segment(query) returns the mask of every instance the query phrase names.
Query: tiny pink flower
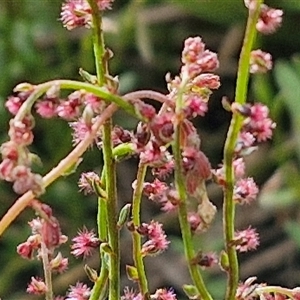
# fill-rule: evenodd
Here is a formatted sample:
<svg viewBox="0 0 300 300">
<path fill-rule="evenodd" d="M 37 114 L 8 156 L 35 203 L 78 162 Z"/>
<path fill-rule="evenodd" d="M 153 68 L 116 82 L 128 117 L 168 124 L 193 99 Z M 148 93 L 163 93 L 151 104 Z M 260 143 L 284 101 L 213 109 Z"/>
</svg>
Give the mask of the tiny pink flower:
<svg viewBox="0 0 300 300">
<path fill-rule="evenodd" d="M 201 56 L 203 53 L 205 48 L 205 44 L 203 43 L 201 38 L 198 36 L 196 37 L 190 37 L 185 40 L 184 44 L 184 48 L 182 52 L 182 63 L 185 64 L 193 63 L 197 61 L 200 55 Z"/>
<path fill-rule="evenodd" d="M 254 50 L 251 52 L 250 61 L 250 73 L 256 74 L 257 73 L 265 73 L 270 70 L 271 70 L 273 65 L 272 62 L 272 57 L 270 53 L 264 52 L 262 50 L 258 49 L 259 50 Z"/>
<path fill-rule="evenodd" d="M 63 24 L 63 26 L 67 28 L 69 30 L 71 30 L 78 27 L 85 27 L 89 28 L 91 25 L 91 10 L 86 0 L 68 0 L 62 5 L 61 16 L 61 20 Z"/>
<path fill-rule="evenodd" d="M 164 288 L 161 288 L 156 290 L 155 294 L 151 295 L 151 299 L 154 300 L 177 300 L 176 294 L 172 288 L 168 290 Z"/>
<path fill-rule="evenodd" d="M 66 120 L 72 120 L 78 117 L 79 117 L 84 95 L 85 95 L 85 92 L 81 91 L 75 91 L 68 96 L 67 100 L 63 101 L 63 99 L 59 105 L 58 104 L 57 111 L 57 115 L 62 118 Z"/>
<path fill-rule="evenodd" d="M 112 8 L 112 2 L 113 4 L 114 0 L 97 0 L 97 4 L 100 11 L 107 10 Z"/>
<path fill-rule="evenodd" d="M 204 73 L 199 75 L 192 80 L 192 86 L 195 86 L 199 88 L 206 88 L 211 90 L 212 89 L 218 89 L 220 86 L 220 77 L 217 75 L 210 73 Z"/>
<path fill-rule="evenodd" d="M 206 253 L 200 253 L 199 257 L 196 258 L 197 263 L 202 269 L 206 269 L 211 267 L 217 264 L 218 262 L 218 256 L 213 252 L 210 252 Z"/>
<path fill-rule="evenodd" d="M 151 121 L 150 124 L 150 128 L 155 138 L 155 141 L 160 145 L 164 145 L 172 141 L 174 132 L 173 118 L 173 114 L 168 114 L 164 113 L 166 114 L 158 115 L 154 116 Z"/>
<path fill-rule="evenodd" d="M 50 267 L 52 271 L 52 272 L 61 273 L 62 273 L 67 269 L 68 265 L 68 258 L 63 258 L 61 253 L 59 252 L 56 257 L 52 259 L 49 263 Z"/>
<path fill-rule="evenodd" d="M 85 300 L 89 299 L 91 292 L 90 288 L 87 285 L 80 282 L 77 282 L 75 286 L 70 286 L 69 293 L 68 291 L 67 296 L 65 300 Z"/>
<path fill-rule="evenodd" d="M 15 178 L 14 179 L 13 171 L 16 166 L 16 162 L 13 161 L 7 158 L 6 158 L 1 162 L 0 167 L 0 179 L 10 182 L 13 182 Z"/>
<path fill-rule="evenodd" d="M 46 118 L 52 118 L 56 116 L 57 114 L 57 109 L 58 103 L 56 99 L 46 99 L 38 101 L 35 106 L 36 110 L 36 111 L 41 117 Z"/>
<path fill-rule="evenodd" d="M 197 116 L 204 116 L 205 114 L 208 110 L 208 99 L 198 95 L 199 94 L 193 93 L 189 93 L 185 98 L 185 107 L 184 109 L 186 117 L 190 119 L 190 118 L 194 118 Z"/>
<path fill-rule="evenodd" d="M 84 258 L 90 255 L 91 255 L 92 251 L 100 245 L 100 242 L 93 230 L 89 231 L 88 230 L 88 229 L 84 227 L 83 229 L 79 231 L 77 236 L 72 239 L 73 244 L 71 247 L 72 251 L 71 252 L 75 257 L 83 256 Z"/>
<path fill-rule="evenodd" d="M 148 182 L 145 182 L 143 186 L 143 192 L 150 200 L 155 201 L 156 201 L 162 197 L 166 191 L 167 191 L 168 187 L 166 183 L 159 180 L 160 179 L 155 179 L 152 183 Z"/>
<path fill-rule="evenodd" d="M 251 250 L 255 250 L 259 244 L 259 236 L 257 232 L 256 233 L 256 229 L 249 227 L 248 229 L 241 231 L 236 231 L 234 239 L 233 244 L 236 245 L 236 250 L 240 252 L 247 252 Z"/>
<path fill-rule="evenodd" d="M 28 259 L 32 259 L 34 250 L 35 250 L 30 242 L 27 241 L 17 246 L 17 253 L 22 257 Z"/>
<path fill-rule="evenodd" d="M 246 131 L 242 131 L 239 135 L 235 149 L 236 153 L 240 153 L 242 150 L 247 149 L 253 146 L 255 142 L 255 138 L 252 133 Z"/>
<path fill-rule="evenodd" d="M 31 282 L 29 283 L 26 291 L 30 294 L 41 295 L 46 294 L 44 293 L 48 290 L 47 289 L 45 282 L 42 279 L 33 277 L 31 277 Z"/>
<path fill-rule="evenodd" d="M 190 225 L 191 230 L 194 232 L 197 230 L 202 221 L 198 213 L 194 212 L 189 212 L 187 218 Z"/>
<path fill-rule="evenodd" d="M 150 141 L 145 147 L 143 151 L 140 154 L 140 159 L 142 163 L 147 164 L 151 167 L 159 168 L 161 166 L 165 165 L 165 164 L 168 160 L 168 158 L 169 154 L 164 146 L 162 146 L 158 145 L 156 141 Z"/>
<path fill-rule="evenodd" d="M 74 146 L 80 143 L 86 136 L 88 134 L 91 132 L 92 124 L 93 123 L 88 123 L 84 120 L 81 117 L 79 120 L 74 122 L 70 122 L 69 125 L 73 130 L 72 137 L 73 137 L 72 141 Z"/>
<path fill-rule="evenodd" d="M 167 161 L 163 164 L 160 166 L 156 168 L 152 168 L 152 173 L 155 177 L 156 176 L 161 179 L 164 179 L 173 172 L 174 168 L 174 161 L 172 155 L 168 155 L 170 156 L 166 156 Z"/>
<path fill-rule="evenodd" d="M 170 242 L 168 241 L 166 236 L 165 233 L 162 228 L 162 224 L 161 224 L 157 222 L 151 221 L 151 223 L 149 224 L 143 223 L 138 230 L 141 234 L 146 235 L 148 239 L 142 246 L 142 248 L 141 252 L 143 256 L 150 255 L 155 255 L 160 253 L 166 250 L 167 249 Z"/>
<path fill-rule="evenodd" d="M 15 162 L 17 162 L 19 157 L 19 145 L 17 144 L 13 141 L 9 141 L 4 143 L 3 143 L 0 148 L 1 154 L 3 159 L 7 159 L 11 160 Z"/>
<path fill-rule="evenodd" d="M 244 178 L 239 180 L 238 180 L 236 184 L 235 183 L 234 194 L 234 200 L 239 203 L 242 204 L 249 204 L 254 201 L 257 197 L 259 190 L 256 184 L 253 179 L 254 178 Z"/>
<path fill-rule="evenodd" d="M 7 100 L 5 104 L 5 106 L 12 115 L 16 115 L 24 101 L 19 97 L 15 96 L 10 96 Z"/>
<path fill-rule="evenodd" d="M 137 293 L 132 289 L 127 288 L 129 287 L 125 287 L 123 295 L 121 296 L 121 300 L 143 300 L 144 297 L 143 297 L 141 293 Z"/>
<path fill-rule="evenodd" d="M 255 282 L 257 278 L 255 277 L 250 277 L 243 283 L 239 283 L 236 293 L 235 299 L 238 300 L 252 300 L 256 299 L 257 295 L 255 291 L 258 286 L 259 288 L 259 284 L 255 283 L 253 282 Z"/>
<path fill-rule="evenodd" d="M 268 107 L 260 103 L 255 103 L 257 104 L 252 105 L 250 109 L 250 116 L 244 120 L 243 126 L 243 130 L 247 132 L 249 132 L 255 137 L 258 142 L 263 142 L 272 137 L 273 131 L 276 126 L 276 122 L 275 124 L 268 116 L 269 112 Z"/>
<path fill-rule="evenodd" d="M 97 182 L 100 183 L 100 178 L 98 174 L 94 172 L 85 172 L 87 173 L 82 173 L 80 178 L 78 182 L 78 186 L 80 189 L 85 195 L 88 194 L 94 193 L 93 182 Z"/>
<path fill-rule="evenodd" d="M 31 129 L 33 128 L 33 121 L 28 118 L 25 118 L 21 121 L 15 121 L 14 119 L 10 120 L 10 126 L 8 134 L 9 134 L 10 139 L 19 145 L 22 145 L 27 146 L 33 143 L 34 136 Z"/>
<path fill-rule="evenodd" d="M 264 4 L 261 5 L 261 10 L 258 22 L 257 21 L 256 27 L 258 31 L 264 34 L 269 34 L 273 33 L 281 26 L 282 22 L 283 11 L 279 9 L 277 9 L 271 8 Z"/>
</svg>

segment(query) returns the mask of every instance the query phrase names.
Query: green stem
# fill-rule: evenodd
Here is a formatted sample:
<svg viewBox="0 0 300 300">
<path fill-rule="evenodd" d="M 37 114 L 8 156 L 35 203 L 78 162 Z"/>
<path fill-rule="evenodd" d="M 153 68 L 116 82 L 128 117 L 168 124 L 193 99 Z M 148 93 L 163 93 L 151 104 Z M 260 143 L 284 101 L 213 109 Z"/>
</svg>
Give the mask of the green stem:
<svg viewBox="0 0 300 300">
<path fill-rule="evenodd" d="M 143 260 L 141 253 L 141 235 L 137 232 L 135 230 L 132 234 L 133 242 L 133 257 L 136 269 L 137 269 L 139 281 L 139 288 L 142 295 L 147 297 L 148 291 L 148 285 Z M 135 227 L 140 226 L 140 208 L 144 181 L 147 169 L 147 165 L 140 163 L 138 169 L 136 185 L 133 196 L 132 207 L 132 213 L 133 223 Z"/>
<path fill-rule="evenodd" d="M 108 196 L 107 203 L 107 218 L 108 238 L 109 244 L 112 250 L 112 254 L 110 256 L 109 276 L 110 280 L 109 293 L 109 300 L 115 300 L 119 299 L 120 289 L 120 255 L 119 236 L 119 232 L 117 224 L 117 202 L 116 179 L 116 164 L 112 152 L 112 138 L 111 140 L 112 123 L 109 119 L 106 124 L 103 128 L 103 149 L 104 161 L 106 173 L 106 191 Z"/>
<path fill-rule="evenodd" d="M 44 83 L 34 86 L 34 90 L 24 103 L 22 105 L 14 119 L 17 120 L 22 120 L 26 114 L 30 111 L 36 100 L 46 92 L 53 86 L 57 86 L 61 89 L 74 90 L 84 90 L 87 92 L 92 93 L 96 96 L 109 103 L 114 103 L 123 109 L 128 113 L 133 116 L 139 118 L 135 111 L 134 106 L 120 96 L 110 93 L 106 88 L 92 85 L 93 84 L 78 81 L 70 80 L 66 80 L 60 79 L 62 80 L 55 80 Z"/>
<path fill-rule="evenodd" d="M 186 84 L 186 80 L 183 75 L 181 87 L 178 92 L 178 95 L 176 101 L 176 115 L 178 119 L 178 123 L 175 127 L 175 138 L 174 143 L 172 147 L 175 161 L 175 184 L 181 201 L 179 205 L 179 220 L 181 231 L 184 247 L 185 255 L 188 265 L 189 272 L 194 284 L 198 291 L 200 295 L 202 300 L 213 300 L 205 285 L 199 268 L 193 261 L 195 257 L 195 254 L 190 227 L 187 216 L 187 195 L 183 173 L 182 167 L 181 144 L 180 146 L 181 136 L 181 118 L 183 102 L 183 93 Z"/>
<path fill-rule="evenodd" d="M 226 300 L 234 300 L 238 283 L 239 275 L 239 270 L 237 254 L 235 247 L 232 242 L 234 238 L 235 204 L 233 199 L 234 177 L 233 164 L 235 145 L 242 126 L 243 117 L 239 113 L 234 113 L 231 121 L 226 140 L 224 150 L 224 161 L 226 186 L 224 190 L 223 218 L 223 222 L 225 245 L 229 261 L 228 279 L 226 295 Z M 258 18 L 262 0 L 258 0 L 256 9 L 253 11 L 249 11 L 249 15 L 246 28 L 244 40 L 239 62 L 235 98 L 235 102 L 242 105 L 246 103 L 247 89 L 248 89 L 249 73 L 250 55 L 256 35 L 256 25 Z"/>
<path fill-rule="evenodd" d="M 112 132 L 112 118 L 106 121 L 103 127 L 103 151 L 105 174 L 105 183 L 107 195 L 108 197 L 106 203 L 107 214 L 106 218 L 107 222 L 108 241 L 112 251 L 109 262 L 109 300 L 118 300 L 120 297 L 120 258 L 119 231 L 117 225 L 117 200 L 116 177 L 116 163 L 113 154 L 113 147 L 111 134 Z M 94 52 L 98 85 L 103 86 L 107 86 L 108 70 L 107 66 L 108 58 L 105 54 L 105 48 L 102 27 L 102 15 L 95 0 L 88 0 L 90 6 L 92 11 L 93 37 Z"/>
<path fill-rule="evenodd" d="M 195 258 L 195 252 L 193 247 L 192 236 L 189 223 L 187 217 L 187 207 L 186 200 L 187 202 L 187 197 L 182 170 L 181 163 L 181 153 L 179 144 L 180 138 L 180 126 L 177 126 L 175 130 L 175 143 L 173 147 L 173 151 L 175 160 L 175 182 L 177 190 L 179 194 L 179 199 L 181 199 L 179 206 L 179 220 L 184 247 L 185 255 L 188 263 L 188 267 L 192 280 L 200 295 L 202 300 L 212 300 L 212 298 L 205 286 L 198 264 L 193 263 L 193 259 Z"/>
<path fill-rule="evenodd" d="M 95 283 L 90 296 L 89 300 L 104 300 L 106 295 L 105 291 L 106 291 L 107 284 L 108 278 L 108 269 L 104 266 L 102 267 L 101 268 L 100 275 L 99 275 L 97 280 Z"/>
</svg>

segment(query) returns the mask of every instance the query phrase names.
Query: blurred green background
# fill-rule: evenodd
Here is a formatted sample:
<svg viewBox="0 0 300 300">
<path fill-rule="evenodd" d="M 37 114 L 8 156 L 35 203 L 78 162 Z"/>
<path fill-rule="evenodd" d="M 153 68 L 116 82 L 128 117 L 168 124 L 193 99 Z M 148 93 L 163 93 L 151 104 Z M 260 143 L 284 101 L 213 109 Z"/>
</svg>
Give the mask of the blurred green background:
<svg viewBox="0 0 300 300">
<path fill-rule="evenodd" d="M 251 224 L 261 232 L 261 246 L 256 252 L 241 256 L 241 279 L 257 275 L 259 281 L 290 286 L 300 285 L 300 209 L 300 120 L 300 40 L 299 36 L 300 0 L 269 0 L 267 4 L 284 10 L 284 22 L 278 32 L 269 36 L 260 36 L 256 46 L 272 54 L 275 62 L 274 69 L 269 75 L 251 77 L 249 99 L 268 104 L 277 127 L 273 141 L 263 145 L 258 151 L 247 158 L 249 175 L 254 177 L 262 189 L 261 196 L 255 205 L 238 209 L 237 228 L 244 228 Z M 214 93 L 210 101 L 210 111 L 206 117 L 196 120 L 202 142 L 202 148 L 216 168 L 221 161 L 223 145 L 230 116 L 221 108 L 221 99 L 224 95 L 233 99 L 237 63 L 246 20 L 246 10 L 242 0 L 116 0 L 113 10 L 107 13 L 104 20 L 106 44 L 115 53 L 110 66 L 112 75 L 118 75 L 120 79 L 120 93 L 141 89 L 150 89 L 166 92 L 165 75 L 167 71 L 176 76 L 180 65 L 180 55 L 184 39 L 190 36 L 201 35 L 209 49 L 218 52 L 220 60 L 221 89 Z M 10 117 L 4 106 L 5 100 L 12 92 L 13 87 L 20 82 L 38 83 L 57 78 L 79 79 L 78 71 L 79 67 L 94 73 L 93 58 L 89 31 L 81 29 L 70 32 L 63 28 L 59 20 L 61 0 L 0 0 L 0 124 L 0 143 L 7 140 L 8 121 Z M 84 156 L 85 160 L 76 173 L 53 184 L 41 199 L 50 205 L 61 224 L 63 232 L 71 239 L 82 226 L 95 227 L 96 199 L 92 196 L 86 197 L 79 193 L 76 185 L 81 171 L 101 170 L 101 154 L 95 149 Z M 25 261 L 16 254 L 16 246 L 26 240 L 29 233 L 27 222 L 34 217 L 33 211 L 28 210 L 21 214 L 0 240 L 0 298 L 8 300 L 39 298 L 26 295 L 25 290 L 31 276 L 42 275 L 39 263 L 34 261 Z M 165 228 L 174 246 L 161 256 L 146 259 L 152 289 L 163 286 L 173 286 L 181 299 L 181 286 L 189 281 L 181 252 L 182 246 L 176 216 L 162 214 L 154 204 L 143 201 L 143 221 L 154 218 L 165 222 Z M 43 120 L 38 118 L 35 130 L 35 142 L 31 149 L 41 157 L 44 166 L 39 170 L 43 175 L 54 166 L 71 148 L 70 128 L 67 124 L 59 120 Z M 135 176 L 135 161 L 127 161 L 119 165 L 118 173 L 120 205 L 130 201 L 132 182 Z M 64 295 L 69 284 L 75 284 L 77 280 L 85 280 L 82 261 L 71 259 L 69 269 L 65 274 L 56 277 L 54 284 L 56 293 Z M 215 225 L 204 235 L 195 238 L 195 244 L 207 250 L 219 251 L 221 247 L 221 219 L 218 215 Z M 221 300 L 225 276 L 216 268 L 204 274 L 211 290 L 217 299 Z M 9 184 L 0 182 L 0 217 L 4 214 L 16 198 Z M 123 229 L 122 253 L 124 265 L 131 262 L 130 255 L 131 247 L 129 234 Z M 209 190 L 211 199 L 219 208 L 223 202 L 220 189 L 211 183 Z M 119 112 L 115 121 L 132 130 L 136 121 Z M 97 267 L 97 255 L 87 262 Z M 69 251 L 69 243 L 61 249 L 66 255 Z M 122 282 L 123 286 L 132 284 L 123 276 Z"/>
</svg>

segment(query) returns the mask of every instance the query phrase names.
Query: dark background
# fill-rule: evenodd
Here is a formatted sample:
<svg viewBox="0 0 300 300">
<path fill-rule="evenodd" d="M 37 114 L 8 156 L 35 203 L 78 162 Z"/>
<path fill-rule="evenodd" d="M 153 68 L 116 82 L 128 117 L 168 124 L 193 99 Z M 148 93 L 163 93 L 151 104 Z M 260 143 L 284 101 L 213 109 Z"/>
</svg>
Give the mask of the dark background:
<svg viewBox="0 0 300 300">
<path fill-rule="evenodd" d="M 241 280 L 251 276 L 258 276 L 258 281 L 292 287 L 300 284 L 300 265 L 299 261 L 300 233 L 299 219 L 300 187 L 299 163 L 300 159 L 300 47 L 300 2 L 296 0 L 273 0 L 265 3 L 284 10 L 284 22 L 278 32 L 269 36 L 259 36 L 257 46 L 272 54 L 275 62 L 274 69 L 269 75 L 251 77 L 249 89 L 249 101 L 259 101 L 268 105 L 277 127 L 273 141 L 261 146 L 259 150 L 247 158 L 247 168 L 249 176 L 253 176 L 263 190 L 255 205 L 238 208 L 237 228 L 257 227 L 261 235 L 261 245 L 257 251 L 241 256 Z M 183 40 L 189 36 L 201 35 L 208 48 L 219 53 L 221 87 L 211 98 L 209 105 L 210 110 L 206 117 L 195 121 L 201 137 L 202 148 L 215 168 L 222 160 L 222 151 L 230 116 L 222 109 L 221 98 L 225 95 L 233 100 L 237 64 L 247 13 L 242 0 L 138 0 L 134 1 L 116 0 L 113 10 L 107 13 L 104 20 L 106 44 L 115 53 L 110 66 L 112 75 L 120 75 L 120 93 L 141 89 L 150 89 L 166 92 L 165 75 L 168 71 L 173 75 L 178 74 Z M 80 79 L 78 73 L 79 66 L 93 73 L 93 56 L 89 31 L 82 29 L 69 32 L 63 28 L 59 20 L 61 0 L 0 0 L 0 143 L 7 140 L 8 121 L 10 117 L 3 104 L 15 85 L 21 82 L 39 83 L 56 78 Z M 95 229 L 96 201 L 94 196 L 86 197 L 78 192 L 77 183 L 81 171 L 101 170 L 101 154 L 95 149 L 85 154 L 85 160 L 76 173 L 53 184 L 41 199 L 50 205 L 61 224 L 63 232 L 71 239 L 83 225 Z M 26 294 L 25 290 L 31 276 L 42 275 L 39 262 L 22 260 L 16 253 L 16 246 L 26 240 L 29 233 L 27 222 L 35 216 L 32 211 L 26 209 L 0 239 L 0 298 L 8 300 L 35 298 Z M 142 221 L 154 219 L 164 221 L 166 231 L 172 241 L 172 246 L 166 253 L 154 258 L 146 258 L 146 262 L 151 289 L 173 286 L 181 299 L 181 286 L 189 281 L 182 254 L 182 246 L 176 216 L 162 214 L 157 206 L 145 200 L 143 204 Z M 44 120 L 37 118 L 34 144 L 30 149 L 41 157 L 44 166 L 38 170 L 44 175 L 72 148 L 69 125 L 59 120 Z M 135 161 L 128 160 L 118 166 L 118 174 L 120 206 L 130 201 L 132 182 L 135 176 Z M 71 258 L 68 272 L 54 278 L 55 291 L 63 296 L 69 284 L 75 284 L 77 280 L 86 280 L 82 268 L 85 262 Z M 205 235 L 195 237 L 195 244 L 207 251 L 219 251 L 223 248 L 220 212 L 214 225 Z M 225 274 L 215 268 L 204 275 L 210 289 L 217 299 L 222 299 Z M 17 197 L 13 193 L 9 184 L 0 182 L 0 217 L 4 214 Z M 122 230 L 123 271 L 125 264 L 130 264 L 131 241 L 128 232 Z M 221 209 L 222 194 L 219 188 L 210 183 L 209 190 L 211 200 Z M 116 122 L 132 130 L 137 122 L 123 113 L 117 113 Z M 96 254 L 87 263 L 97 268 L 98 262 Z M 70 243 L 61 248 L 64 254 L 68 256 Z M 124 275 L 122 285 L 131 285 Z"/>
</svg>

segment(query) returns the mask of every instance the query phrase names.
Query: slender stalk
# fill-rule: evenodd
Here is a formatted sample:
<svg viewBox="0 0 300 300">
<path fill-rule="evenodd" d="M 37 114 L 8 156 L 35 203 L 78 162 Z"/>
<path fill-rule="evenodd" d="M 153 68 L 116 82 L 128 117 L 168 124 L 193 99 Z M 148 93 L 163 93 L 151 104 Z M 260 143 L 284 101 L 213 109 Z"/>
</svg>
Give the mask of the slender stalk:
<svg viewBox="0 0 300 300">
<path fill-rule="evenodd" d="M 45 300 L 53 300 L 53 296 L 52 279 L 52 275 L 49 266 L 48 250 L 44 242 L 42 240 L 41 245 L 41 254 L 43 266 L 45 281 L 46 287 L 47 287 L 45 295 Z"/>
<path fill-rule="evenodd" d="M 110 246 L 112 250 L 112 254 L 110 255 L 109 268 L 109 300 L 118 300 L 120 295 L 120 258 L 119 231 L 117 227 L 117 200 L 116 177 L 116 163 L 113 154 L 113 147 L 111 135 L 112 131 L 112 119 L 108 119 L 103 126 L 103 153 L 104 159 L 106 191 L 108 196 L 106 204 L 107 214 L 106 218 L 107 222 L 108 240 Z M 88 0 L 90 6 L 92 11 L 93 37 L 94 52 L 98 85 L 103 86 L 107 85 L 108 71 L 107 65 L 108 63 L 108 59 L 105 48 L 102 27 L 102 14 L 99 10 L 96 0 Z"/>
<path fill-rule="evenodd" d="M 179 194 L 179 198 L 181 201 L 179 205 L 179 220 L 181 231 L 184 247 L 185 254 L 188 265 L 189 272 L 194 284 L 198 291 L 202 300 L 213 300 L 205 285 L 199 268 L 196 264 L 193 263 L 193 259 L 195 258 L 195 252 L 193 246 L 192 236 L 190 228 L 187 217 L 187 193 L 186 191 L 182 167 L 181 144 L 180 146 L 181 136 L 181 122 L 182 124 L 181 115 L 182 111 L 183 99 L 182 95 L 185 88 L 186 83 L 184 82 L 186 81 L 183 77 L 181 87 L 178 92 L 178 95 L 176 101 L 176 108 L 175 112 L 178 119 L 177 122 L 179 123 L 175 127 L 175 139 L 172 147 L 175 161 L 175 182 L 176 188 Z"/>
<path fill-rule="evenodd" d="M 141 237 L 138 232 L 134 231 L 132 234 L 133 242 L 133 257 L 136 269 L 137 269 L 139 281 L 139 288 L 142 295 L 147 296 L 148 290 L 148 285 L 143 260 L 141 253 Z M 143 184 L 145 177 L 147 169 L 147 165 L 140 163 L 138 169 L 136 185 L 133 196 L 132 207 L 132 213 L 133 223 L 135 227 L 140 226 L 140 208 L 143 188 Z"/>
<path fill-rule="evenodd" d="M 233 115 L 226 139 L 224 150 L 224 162 L 226 186 L 224 190 L 223 219 L 223 223 L 225 245 L 229 261 L 228 279 L 226 295 L 226 300 L 234 300 L 238 283 L 239 275 L 239 270 L 237 254 L 235 247 L 232 243 L 234 237 L 235 205 L 233 198 L 234 179 L 233 166 L 234 152 L 237 139 L 242 125 L 243 117 L 239 114 L 233 114 Z M 252 11 L 249 10 L 249 15 L 246 28 L 244 40 L 239 62 L 235 96 L 235 102 L 242 105 L 246 103 L 246 99 L 249 79 L 249 71 L 250 55 L 256 35 L 256 24 L 258 19 L 261 2 L 263 1 L 259 0 L 256 4 L 256 9 Z"/>
</svg>

